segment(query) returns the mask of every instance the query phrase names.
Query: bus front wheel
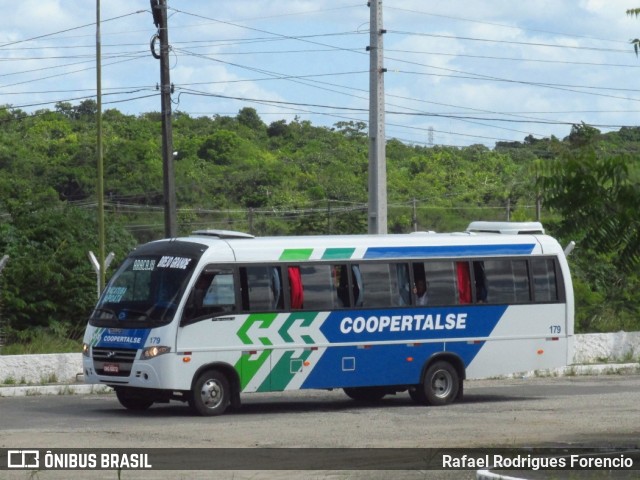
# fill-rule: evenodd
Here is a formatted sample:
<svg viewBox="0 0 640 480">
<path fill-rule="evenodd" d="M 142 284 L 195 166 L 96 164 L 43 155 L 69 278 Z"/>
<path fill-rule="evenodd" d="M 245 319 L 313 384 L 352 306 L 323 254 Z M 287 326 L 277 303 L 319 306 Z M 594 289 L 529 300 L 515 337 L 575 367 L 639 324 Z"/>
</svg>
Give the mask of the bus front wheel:
<svg viewBox="0 0 640 480">
<path fill-rule="evenodd" d="M 422 383 L 417 386 L 409 392 L 412 399 L 418 403 L 437 406 L 450 404 L 457 398 L 460 386 L 460 381 L 458 373 L 454 367 L 449 363 L 445 361 L 437 361 L 428 367 L 424 375 Z"/>
<path fill-rule="evenodd" d="M 230 403 L 231 394 L 229 382 L 226 376 L 218 370 L 211 370 L 205 372 L 199 376 L 195 383 L 189 399 L 189 404 L 194 411 L 203 416 L 213 416 L 223 414 Z"/>
</svg>

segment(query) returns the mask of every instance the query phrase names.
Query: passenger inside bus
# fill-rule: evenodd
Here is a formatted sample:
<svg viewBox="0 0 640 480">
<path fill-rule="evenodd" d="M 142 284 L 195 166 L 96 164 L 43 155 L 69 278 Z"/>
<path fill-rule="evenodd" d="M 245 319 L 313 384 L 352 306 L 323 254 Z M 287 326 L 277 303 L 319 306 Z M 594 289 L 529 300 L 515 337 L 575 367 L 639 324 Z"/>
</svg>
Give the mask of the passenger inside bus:
<svg viewBox="0 0 640 480">
<path fill-rule="evenodd" d="M 486 303 L 488 295 L 487 282 L 486 274 L 485 273 L 484 262 L 476 261 L 473 262 L 474 276 L 475 285 L 476 293 L 476 299 L 477 303 Z"/>
<path fill-rule="evenodd" d="M 427 305 L 428 301 L 427 287 L 427 283 L 425 279 L 416 279 L 415 284 L 414 290 L 415 296 L 415 304 L 419 306 Z"/>
<path fill-rule="evenodd" d="M 427 296 L 427 286 L 425 266 L 423 262 L 417 262 L 412 265 L 414 283 L 413 284 L 413 304 L 418 306 L 427 304 L 428 297 Z"/>
</svg>

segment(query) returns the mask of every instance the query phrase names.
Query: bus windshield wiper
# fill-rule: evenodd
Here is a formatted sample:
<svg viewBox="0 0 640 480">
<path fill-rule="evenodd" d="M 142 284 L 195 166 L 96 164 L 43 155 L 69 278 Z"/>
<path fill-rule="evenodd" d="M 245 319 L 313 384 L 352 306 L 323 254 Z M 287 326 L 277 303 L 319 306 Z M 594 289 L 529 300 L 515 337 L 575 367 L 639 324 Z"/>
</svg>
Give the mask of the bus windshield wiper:
<svg viewBox="0 0 640 480">
<path fill-rule="evenodd" d="M 103 315 L 97 315 L 95 314 L 101 313 L 105 313 L 112 316 L 112 317 L 116 317 L 116 312 L 111 309 L 106 308 L 102 307 L 96 307 L 94 311 L 94 317 L 100 318 Z"/>
<path fill-rule="evenodd" d="M 121 314 L 126 311 L 126 318 L 119 320 L 130 321 L 142 321 L 146 320 L 150 318 L 148 313 L 144 311 L 132 309 L 125 308 L 120 311 L 120 315 Z M 132 315 L 138 315 L 138 318 L 132 318 L 131 314 Z"/>
</svg>

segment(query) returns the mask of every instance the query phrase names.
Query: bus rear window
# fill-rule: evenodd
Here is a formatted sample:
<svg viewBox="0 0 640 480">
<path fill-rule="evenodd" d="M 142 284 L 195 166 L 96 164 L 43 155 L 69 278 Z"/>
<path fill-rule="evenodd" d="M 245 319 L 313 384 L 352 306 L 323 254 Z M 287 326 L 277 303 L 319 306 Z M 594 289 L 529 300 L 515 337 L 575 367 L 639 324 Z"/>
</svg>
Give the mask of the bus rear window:
<svg viewBox="0 0 640 480">
<path fill-rule="evenodd" d="M 546 259 L 532 259 L 531 261 L 534 283 L 534 293 L 536 302 L 553 302 L 558 301 L 559 297 L 558 292 L 555 265 L 555 260 L 548 258 Z"/>
</svg>

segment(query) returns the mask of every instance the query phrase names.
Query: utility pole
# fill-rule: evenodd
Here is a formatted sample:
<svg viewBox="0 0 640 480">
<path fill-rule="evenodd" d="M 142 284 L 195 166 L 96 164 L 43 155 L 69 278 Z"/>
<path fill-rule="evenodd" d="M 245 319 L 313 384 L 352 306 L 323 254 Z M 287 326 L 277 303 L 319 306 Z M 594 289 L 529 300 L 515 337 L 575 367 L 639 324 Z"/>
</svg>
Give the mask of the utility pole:
<svg viewBox="0 0 640 480">
<path fill-rule="evenodd" d="M 96 0 L 96 98 L 96 119 L 97 141 L 97 186 L 96 193 L 97 197 L 98 221 L 98 232 L 99 242 L 97 263 L 99 268 L 100 273 L 98 276 L 98 292 L 101 292 L 105 285 L 105 230 L 104 207 L 104 171 L 103 148 L 102 115 L 101 72 L 101 7 L 100 0 Z"/>
<path fill-rule="evenodd" d="M 383 44 L 382 35 L 387 32 L 382 29 L 382 0 L 372 0 L 367 4 L 370 8 L 370 44 L 368 48 L 370 55 L 370 86 L 369 93 L 370 97 L 369 116 L 369 183 L 368 232 L 372 234 L 387 234 L 387 203 L 386 150 L 384 98 L 384 74 L 386 70 L 383 66 Z"/>
<path fill-rule="evenodd" d="M 177 236 L 177 216 L 174 165 L 172 137 L 172 119 L 171 100 L 172 86 L 170 81 L 168 25 L 167 14 L 167 0 L 150 0 L 154 23 L 159 30 L 152 42 L 152 53 L 154 57 L 160 60 L 161 80 L 160 86 L 161 98 L 162 132 L 163 183 L 165 236 L 169 238 Z M 156 52 L 154 48 L 156 39 L 160 41 L 160 54 Z"/>
<path fill-rule="evenodd" d="M 413 231 L 416 232 L 418 231 L 417 207 L 417 202 L 415 198 L 414 197 L 412 203 L 413 209 L 412 207 L 413 217 L 412 216 L 413 223 Z"/>
<path fill-rule="evenodd" d="M 6 328 L 8 325 L 7 321 L 3 319 L 0 309 L 0 354 L 4 344 L 6 340 Z M 2 271 L 9 260 L 9 255 L 4 255 L 0 261 L 0 276 Z"/>
</svg>

